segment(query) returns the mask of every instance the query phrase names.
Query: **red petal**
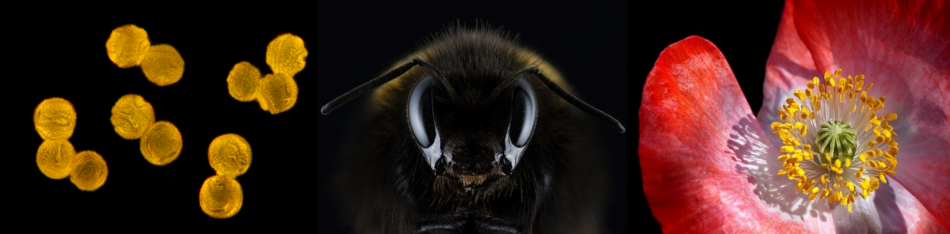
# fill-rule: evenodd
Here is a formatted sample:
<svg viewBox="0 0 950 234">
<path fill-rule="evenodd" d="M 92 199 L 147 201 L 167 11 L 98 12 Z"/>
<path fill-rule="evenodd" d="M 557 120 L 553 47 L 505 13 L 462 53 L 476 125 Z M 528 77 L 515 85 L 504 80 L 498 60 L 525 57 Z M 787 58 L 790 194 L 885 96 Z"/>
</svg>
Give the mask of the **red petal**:
<svg viewBox="0 0 950 234">
<path fill-rule="evenodd" d="M 902 184 L 895 180 L 889 180 L 887 184 L 883 186 L 878 190 L 874 192 L 875 199 L 874 202 L 884 228 L 883 233 L 947 233 L 947 230 L 942 227 L 938 220 L 911 194 L 906 189 Z"/>
<path fill-rule="evenodd" d="M 950 102 L 944 101 L 937 105 L 942 105 L 943 111 L 936 106 L 923 106 L 911 111 L 910 116 L 904 115 L 900 117 L 909 118 L 894 127 L 898 132 L 897 140 L 900 144 L 900 150 L 897 156 L 899 164 L 895 169 L 896 173 L 890 176 L 898 181 L 926 207 L 946 229 L 950 229 L 950 175 L 950 139 L 947 135 L 950 130 L 950 126 L 947 119 L 946 110 Z M 936 116 L 942 116 L 943 121 L 927 123 Z M 944 95 L 950 93 L 950 89 L 942 91 Z"/>
<path fill-rule="evenodd" d="M 782 16 L 773 46 L 767 61 L 766 74 L 763 91 L 763 102 L 757 116 L 763 126 L 768 126 L 773 122 L 780 121 L 776 112 L 785 102 L 787 98 L 793 97 L 793 89 L 803 89 L 808 81 L 822 73 L 816 70 L 811 54 L 800 38 L 795 27 L 794 14 L 794 6 L 791 0 L 785 3 Z M 781 141 L 776 135 L 769 134 L 775 145 L 780 145 Z"/>
<path fill-rule="evenodd" d="M 640 132 L 639 153 L 645 193 L 654 215 L 661 224 L 665 232 L 702 232 L 749 233 L 808 232 L 802 223 L 783 219 L 779 212 L 772 212 L 769 206 L 756 195 L 756 179 L 748 175 L 739 162 L 746 159 L 736 156 L 731 132 L 742 131 L 761 136 L 763 131 L 758 125 L 723 55 L 711 42 L 700 37 L 692 36 L 671 45 L 661 53 L 645 84 L 640 112 Z"/>
<path fill-rule="evenodd" d="M 888 97 L 882 113 L 897 113 L 899 117 L 893 124 L 900 143 L 899 164 L 893 177 L 901 182 L 936 218 L 946 228 L 950 229 L 950 173 L 950 97 L 950 33 L 950 4 L 946 1 L 920 1 L 873 0 L 869 1 L 801 1 L 795 3 L 794 17 L 799 34 L 809 49 L 820 71 L 842 68 L 846 74 L 866 74 L 866 82 L 876 83 L 868 95 Z"/>
</svg>

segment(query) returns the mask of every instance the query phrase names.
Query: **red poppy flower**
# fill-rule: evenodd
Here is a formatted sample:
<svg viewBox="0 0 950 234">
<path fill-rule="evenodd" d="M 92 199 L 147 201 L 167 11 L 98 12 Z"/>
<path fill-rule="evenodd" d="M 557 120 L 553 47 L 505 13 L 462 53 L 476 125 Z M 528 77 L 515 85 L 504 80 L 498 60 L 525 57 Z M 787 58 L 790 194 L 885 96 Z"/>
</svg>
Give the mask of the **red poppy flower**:
<svg viewBox="0 0 950 234">
<path fill-rule="evenodd" d="M 710 41 L 694 36 L 670 45 L 660 55 L 645 84 L 640 112 L 639 152 L 645 194 L 653 212 L 665 232 L 793 233 L 812 232 L 878 233 L 883 232 L 937 233 L 950 231 L 950 2 L 878 0 L 864 1 L 789 1 L 785 5 L 778 32 L 767 64 L 763 105 L 756 117 L 747 103 L 725 58 Z"/>
</svg>

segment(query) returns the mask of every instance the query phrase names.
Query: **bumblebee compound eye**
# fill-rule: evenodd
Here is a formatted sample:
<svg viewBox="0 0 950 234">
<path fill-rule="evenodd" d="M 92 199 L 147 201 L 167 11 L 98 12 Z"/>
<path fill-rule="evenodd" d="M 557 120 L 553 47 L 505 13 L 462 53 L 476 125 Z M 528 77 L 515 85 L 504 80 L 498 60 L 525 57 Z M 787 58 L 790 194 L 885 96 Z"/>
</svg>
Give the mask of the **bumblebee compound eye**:
<svg viewBox="0 0 950 234">
<path fill-rule="evenodd" d="M 508 133 L 505 137 L 505 149 L 504 160 L 501 160 L 505 174 L 509 174 L 517 165 L 532 135 L 536 125 L 538 112 L 537 101 L 535 95 L 534 90 L 528 81 L 522 78 L 518 78 L 513 85 L 512 92 L 512 105 L 511 116 L 508 128 Z"/>
<path fill-rule="evenodd" d="M 436 123 L 434 120 L 434 116 L 432 100 L 432 87 L 436 80 L 431 76 L 422 79 L 419 83 L 415 85 L 411 91 L 410 98 L 407 109 L 407 113 L 409 125 L 412 134 L 422 151 L 428 163 L 433 170 L 436 170 L 437 161 L 442 157 L 441 148 L 441 140 L 436 128 Z"/>
<path fill-rule="evenodd" d="M 413 135 L 421 147 L 426 148 L 432 146 L 435 136 L 435 129 L 432 108 L 432 85 L 434 81 L 432 77 L 427 77 L 423 79 L 412 89 L 408 106 L 408 120 Z"/>
<path fill-rule="evenodd" d="M 537 103 L 535 98 L 534 91 L 529 83 L 524 79 L 518 79 L 513 88 L 511 118 L 509 124 L 509 136 L 516 147 L 524 147 L 528 142 L 533 132 L 537 117 Z"/>
</svg>

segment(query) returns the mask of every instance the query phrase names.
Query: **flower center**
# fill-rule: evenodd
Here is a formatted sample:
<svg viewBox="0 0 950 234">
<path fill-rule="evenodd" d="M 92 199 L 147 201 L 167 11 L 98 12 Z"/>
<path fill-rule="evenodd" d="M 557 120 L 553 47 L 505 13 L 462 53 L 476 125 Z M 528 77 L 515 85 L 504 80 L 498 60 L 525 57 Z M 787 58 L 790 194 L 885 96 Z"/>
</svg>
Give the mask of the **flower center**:
<svg viewBox="0 0 950 234">
<path fill-rule="evenodd" d="M 854 152 L 856 143 L 855 142 L 856 135 L 854 130 L 850 126 L 850 125 L 840 120 L 833 120 L 826 123 L 822 124 L 817 133 L 817 142 L 819 153 L 830 153 L 832 160 L 844 160 L 846 157 L 851 158 Z"/>
<path fill-rule="evenodd" d="M 867 94 L 873 83 L 864 86 L 864 75 L 841 77 L 841 69 L 837 69 L 833 75 L 829 71 L 824 74 L 825 85 L 821 83 L 817 76 L 807 83 L 807 89 L 794 91 L 796 98 L 788 98 L 782 108 L 777 111 L 782 122 L 772 122 L 771 127 L 773 132 L 781 138 L 784 145 L 779 149 L 783 154 L 778 157 L 784 168 L 778 171 L 778 175 L 787 175 L 790 180 L 798 182 L 797 189 L 807 195 L 809 200 L 813 200 L 817 197 L 825 199 L 831 204 L 839 202 L 851 212 L 856 195 L 866 200 L 869 195 L 880 187 L 880 183 L 887 183 L 886 174 L 894 174 L 897 161 L 898 144 L 893 138 L 898 135 L 888 123 L 897 119 L 896 112 L 880 116 L 875 113 L 884 106 L 885 97 L 876 98 Z M 809 127 L 818 131 L 808 132 Z"/>
</svg>

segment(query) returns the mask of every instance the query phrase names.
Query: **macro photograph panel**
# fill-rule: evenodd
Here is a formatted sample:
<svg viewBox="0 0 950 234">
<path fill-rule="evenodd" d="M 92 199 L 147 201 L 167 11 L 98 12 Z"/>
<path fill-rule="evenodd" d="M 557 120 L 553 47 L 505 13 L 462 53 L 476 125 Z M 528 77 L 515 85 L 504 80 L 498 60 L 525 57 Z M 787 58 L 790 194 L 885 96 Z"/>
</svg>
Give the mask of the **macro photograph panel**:
<svg viewBox="0 0 950 234">
<path fill-rule="evenodd" d="M 318 230 L 328 233 L 627 233 L 627 183 L 627 2 L 553 4 L 514 2 L 411 2 L 364 4 L 337 2 L 318 2 L 316 60 L 321 115 L 318 119 Z"/>
<path fill-rule="evenodd" d="M 314 230 L 316 186 L 316 155 L 312 146 L 317 128 L 313 117 L 318 114 L 315 65 L 306 63 L 315 55 L 316 25 L 311 15 L 294 13 L 275 21 L 273 17 L 222 17 L 226 11 L 185 11 L 168 16 L 160 5 L 147 8 L 117 4 L 96 12 L 34 12 L 33 17 L 55 20 L 55 25 L 32 20 L 10 25 L 7 54 L 18 59 L 10 60 L 11 82 L 4 83 L 4 98 L 10 105 L 2 112 L 9 125 L 3 147 L 12 150 L 3 164 L 10 169 L 2 172 L 10 180 L 4 188 L 4 198 L 13 201 L 3 209 L 17 215 L 7 219 L 15 226 L 43 219 L 53 223 L 84 223 L 112 230 L 117 224 L 157 222 L 170 228 L 185 227 L 262 227 L 278 221 L 297 230 Z M 106 12 L 134 12 L 130 9 L 142 10 L 117 17 Z M 69 228 L 61 224 L 51 228 Z M 6 22 L 16 22 L 4 16 Z"/>
</svg>

